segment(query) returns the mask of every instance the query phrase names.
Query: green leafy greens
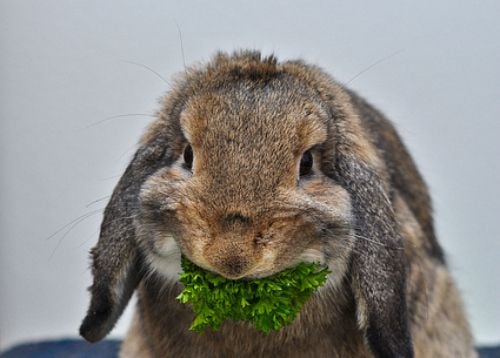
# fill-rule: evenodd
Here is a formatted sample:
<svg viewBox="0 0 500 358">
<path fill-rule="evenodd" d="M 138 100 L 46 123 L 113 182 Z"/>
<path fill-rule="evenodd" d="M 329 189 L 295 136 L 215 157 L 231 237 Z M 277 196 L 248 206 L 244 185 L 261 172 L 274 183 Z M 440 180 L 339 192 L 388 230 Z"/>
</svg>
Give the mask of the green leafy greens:
<svg viewBox="0 0 500 358">
<path fill-rule="evenodd" d="M 183 256 L 181 263 L 183 271 L 180 275 L 180 281 L 185 287 L 177 299 L 182 303 L 191 305 L 196 317 L 189 330 L 200 332 L 209 327 L 216 331 L 227 318 L 236 321 L 248 321 L 258 330 L 268 334 L 271 330 L 279 331 L 284 325 L 290 324 L 299 312 L 304 304 L 316 289 L 324 284 L 330 271 L 316 263 L 301 263 L 294 267 L 265 278 L 250 280 L 230 280 L 200 268 Z"/>
</svg>

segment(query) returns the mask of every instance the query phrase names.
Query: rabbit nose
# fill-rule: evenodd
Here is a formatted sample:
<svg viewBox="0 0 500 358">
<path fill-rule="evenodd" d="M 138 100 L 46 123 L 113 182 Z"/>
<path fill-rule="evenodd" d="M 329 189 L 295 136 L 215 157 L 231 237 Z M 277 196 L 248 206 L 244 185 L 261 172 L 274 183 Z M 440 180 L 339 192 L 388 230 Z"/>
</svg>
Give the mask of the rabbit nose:
<svg viewBox="0 0 500 358">
<path fill-rule="evenodd" d="M 251 267 L 252 265 L 251 261 L 248 256 L 235 254 L 231 254 L 227 255 L 223 255 L 214 259 L 215 258 L 208 259 L 214 271 L 229 279 L 238 279 L 244 276 Z"/>
<path fill-rule="evenodd" d="M 225 273 L 228 277 L 233 278 L 237 278 L 247 269 L 248 263 L 248 262 L 238 257 L 230 257 L 225 259 L 224 265 Z"/>
</svg>

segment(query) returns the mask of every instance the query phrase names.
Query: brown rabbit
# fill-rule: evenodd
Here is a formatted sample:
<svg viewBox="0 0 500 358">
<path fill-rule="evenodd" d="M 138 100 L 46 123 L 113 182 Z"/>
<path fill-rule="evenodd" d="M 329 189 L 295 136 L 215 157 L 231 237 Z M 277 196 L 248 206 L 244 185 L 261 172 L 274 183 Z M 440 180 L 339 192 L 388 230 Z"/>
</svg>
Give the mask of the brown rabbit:
<svg viewBox="0 0 500 358">
<path fill-rule="evenodd" d="M 188 69 L 165 98 L 156 119 L 142 138 L 139 149 L 118 184 L 105 211 L 100 238 L 92 253 L 94 283 L 90 289 L 93 299 L 79 332 L 91 343 L 108 335 L 137 287 L 139 298 L 134 320 L 121 349 L 121 357 L 475 357 L 471 335 L 458 292 L 446 266 L 445 258 L 434 232 L 430 197 L 418 170 L 390 122 L 357 95 L 341 86 L 322 70 L 299 61 L 279 62 L 273 57 L 261 58 L 260 53 L 244 51 L 230 55 L 219 53 L 209 64 Z M 196 333 L 188 330 L 194 316 L 190 308 L 175 300 L 182 288 L 178 280 L 181 253 L 199 266 L 230 279 L 266 277 L 303 261 L 323 262 L 332 271 L 326 284 L 310 298 L 293 324 L 266 336 L 243 322 L 225 322 L 218 332 Z"/>
</svg>

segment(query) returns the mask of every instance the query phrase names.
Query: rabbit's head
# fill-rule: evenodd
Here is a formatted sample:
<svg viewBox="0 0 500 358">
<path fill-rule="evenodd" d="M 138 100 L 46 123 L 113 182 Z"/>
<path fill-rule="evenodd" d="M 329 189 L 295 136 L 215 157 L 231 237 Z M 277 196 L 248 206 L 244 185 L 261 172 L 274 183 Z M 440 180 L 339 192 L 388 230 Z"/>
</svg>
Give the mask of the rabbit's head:
<svg viewBox="0 0 500 358">
<path fill-rule="evenodd" d="M 116 188 L 105 212 L 99 242 L 92 251 L 94 283 L 91 288 L 92 302 L 81 328 L 82 336 L 91 341 L 99 340 L 111 329 L 143 276 L 154 270 L 167 280 L 177 273 L 175 265 L 181 253 L 199 266 L 231 279 L 265 277 L 303 261 L 323 262 L 331 268 L 330 285 L 338 285 L 343 278 L 349 280 L 357 306 L 357 318 L 374 352 L 401 354 L 412 352 L 406 319 L 404 258 L 393 212 L 383 163 L 364 132 L 351 106 L 348 94 L 321 70 L 298 61 L 279 63 L 272 57 L 262 59 L 257 52 L 242 52 L 230 56 L 220 53 L 208 65 L 187 69 L 164 100 L 158 116 L 141 140 L 140 147 Z"/>
</svg>

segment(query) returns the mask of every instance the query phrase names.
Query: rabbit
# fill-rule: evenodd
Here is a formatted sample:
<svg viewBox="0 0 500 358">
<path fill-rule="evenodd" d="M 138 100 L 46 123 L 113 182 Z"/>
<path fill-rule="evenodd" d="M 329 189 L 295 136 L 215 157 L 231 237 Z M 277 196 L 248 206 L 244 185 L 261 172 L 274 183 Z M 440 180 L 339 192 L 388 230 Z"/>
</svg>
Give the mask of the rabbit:
<svg viewBox="0 0 500 358">
<path fill-rule="evenodd" d="M 274 55 L 264 57 L 258 51 L 242 50 L 230 54 L 219 52 L 207 63 L 195 65 L 180 74 L 169 93 L 163 98 L 156 118 L 139 141 L 138 149 L 118 183 L 105 210 L 98 243 L 91 251 L 93 281 L 90 306 L 79 332 L 89 342 L 99 341 L 110 332 L 136 289 L 138 299 L 133 321 L 120 349 L 120 357 L 476 357 L 473 340 L 460 297 L 435 234 L 430 196 L 421 175 L 391 122 L 365 100 L 330 77 L 324 70 L 299 60 L 279 62 Z M 265 335 L 245 322 L 226 321 L 218 331 L 193 332 L 188 329 L 194 318 L 191 308 L 175 299 L 183 288 L 179 280 L 181 254 L 200 267 L 232 280 L 267 277 L 304 261 L 325 264 L 331 271 L 325 284 L 310 297 L 292 324 Z"/>
</svg>

